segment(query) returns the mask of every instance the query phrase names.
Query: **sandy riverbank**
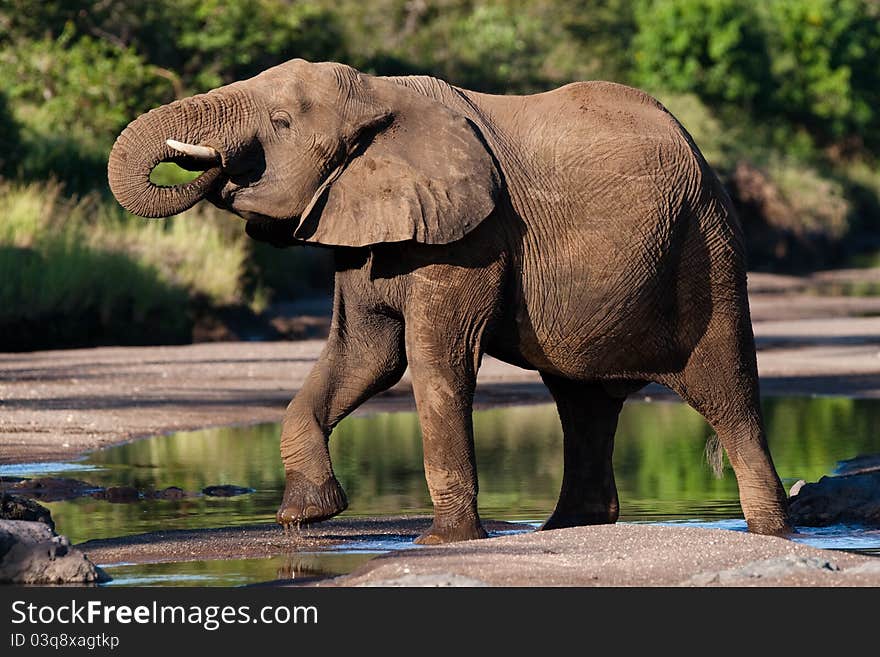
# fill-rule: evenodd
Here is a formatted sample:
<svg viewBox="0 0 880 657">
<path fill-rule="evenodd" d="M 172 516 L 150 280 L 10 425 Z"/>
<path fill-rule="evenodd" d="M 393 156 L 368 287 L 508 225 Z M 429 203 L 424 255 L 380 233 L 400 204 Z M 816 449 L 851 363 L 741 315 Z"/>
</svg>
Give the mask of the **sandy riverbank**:
<svg viewBox="0 0 880 657">
<path fill-rule="evenodd" d="M 374 558 L 348 575 L 316 582 L 324 586 L 880 586 L 880 559 L 813 548 L 784 539 L 723 530 L 688 527 L 622 524 L 537 532 L 524 525 L 490 521 L 484 523 L 493 538 L 430 548 L 411 545 L 412 539 L 431 524 L 429 518 L 414 517 L 350 518 L 341 517 L 295 532 L 285 532 L 273 524 L 211 529 L 158 532 L 121 538 L 90 541 L 77 545 L 96 563 L 103 565 L 220 559 L 235 559 L 289 556 L 293 564 L 297 554 L 392 540 L 404 547 Z M 289 584 L 298 584 L 298 573 L 292 565 Z M 511 536 L 498 534 L 519 531 Z"/>
<path fill-rule="evenodd" d="M 374 558 L 350 574 L 320 583 L 331 586 L 436 586 L 441 585 L 546 586 L 880 586 L 880 559 L 818 549 L 778 538 L 724 530 L 687 527 L 619 524 L 527 533 L 416 550 L 398 551 Z"/>
</svg>

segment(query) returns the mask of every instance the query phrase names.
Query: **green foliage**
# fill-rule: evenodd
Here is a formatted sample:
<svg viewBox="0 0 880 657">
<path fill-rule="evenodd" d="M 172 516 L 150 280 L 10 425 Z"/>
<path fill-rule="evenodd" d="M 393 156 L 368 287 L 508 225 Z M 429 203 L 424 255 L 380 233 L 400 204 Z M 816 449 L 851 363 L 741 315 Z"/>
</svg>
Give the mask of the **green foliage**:
<svg viewBox="0 0 880 657">
<path fill-rule="evenodd" d="M 21 145 L 19 132 L 20 128 L 11 113 L 6 96 L 0 89 L 0 177 L 13 173 L 19 158 Z"/>
<path fill-rule="evenodd" d="M 0 203 L 5 210 L 0 229 L 0 344 L 5 349 L 64 344 L 184 342 L 190 340 L 190 298 L 203 298 L 220 305 L 249 302 L 244 285 L 248 251 L 246 239 L 239 233 L 229 234 L 224 228 L 230 222 L 201 207 L 163 222 L 148 222 L 125 213 L 119 206 L 94 193 L 81 199 L 66 199 L 59 185 L 33 183 L 27 185 L 7 184 L 0 186 Z"/>
<path fill-rule="evenodd" d="M 20 109 L 23 121 L 38 132 L 72 132 L 84 127 L 104 144 L 111 143 L 120 129 L 130 121 L 133 113 L 144 110 L 154 104 L 172 99 L 167 81 L 156 75 L 135 51 L 87 36 L 78 36 L 69 23 L 59 37 L 34 40 L 21 39 L 0 52 L 0 76 L 14 82 L 5 89 L 9 97 Z"/>
<path fill-rule="evenodd" d="M 508 89 L 533 90 L 541 85 L 541 54 L 543 49 L 541 25 L 529 15 L 502 4 L 475 6 L 472 11 L 440 14 L 413 39 L 412 45 L 419 51 L 426 53 L 426 64 L 439 75 L 466 87 L 489 91 L 501 91 Z"/>
<path fill-rule="evenodd" d="M 20 174 L 27 179 L 59 178 L 69 183 L 72 189 L 84 191 L 94 188 L 105 176 L 106 156 L 117 134 L 136 115 L 155 105 L 173 99 L 171 86 L 133 51 L 86 35 L 78 35 L 72 23 L 67 23 L 60 35 L 32 39 L 19 37 L 0 50 L 0 79 L 14 81 L 5 88 L 9 101 L 22 128 L 23 154 L 16 166 Z"/>
<path fill-rule="evenodd" d="M 869 0 L 780 0 L 760 4 L 744 3 L 737 0 L 643 0 L 636 5 L 634 48 L 634 81 L 653 89 L 695 93 L 711 103 L 729 103 L 767 121 L 805 127 L 822 143 L 847 138 L 876 145 L 880 139 L 880 67 L 876 66 L 880 52 L 880 5 Z M 795 131 L 790 126 L 781 142 Z"/>
<path fill-rule="evenodd" d="M 311 2 L 280 3 L 267 0 L 242 0 L 232 3 L 219 0 L 184 0 L 175 4 L 174 24 L 179 46 L 176 61 L 187 84 L 199 89 L 208 89 L 239 79 L 250 77 L 271 66 L 295 57 L 313 60 L 344 58 L 343 41 L 334 13 Z"/>
<path fill-rule="evenodd" d="M 542 27 L 548 35 L 549 50 L 544 69 L 550 80 L 567 81 L 582 79 L 606 79 L 625 82 L 630 78 L 632 40 L 636 30 L 632 0 L 578 0 L 569 2 L 541 2 Z"/>
<path fill-rule="evenodd" d="M 626 54 L 632 32 L 630 3 L 625 0 L 580 0 L 573 2 L 546 0 L 524 3 L 511 0 L 416 0 L 379 0 L 369 3 L 346 0 L 335 2 L 327 0 L 326 5 L 336 12 L 342 26 L 350 63 L 366 71 L 387 75 L 428 74 L 440 76 L 455 84 L 478 90 L 501 93 L 524 93 L 544 90 L 577 79 L 622 78 L 628 64 Z"/>
<path fill-rule="evenodd" d="M 729 101 L 748 108 L 758 103 L 770 84 L 767 75 L 768 67 L 764 37 L 757 24 L 752 4 L 731 0 L 644 0 L 636 4 L 635 19 L 637 31 L 633 44 L 635 64 L 634 79 L 646 87 L 680 92 L 692 92 L 710 101 Z"/>
<path fill-rule="evenodd" d="M 880 51 L 880 5 L 862 0 L 780 0 L 762 5 L 775 87 L 773 93 L 777 108 L 792 119 L 818 130 L 833 138 L 859 134 L 873 141 L 880 137 L 879 119 L 880 105 L 880 67 L 877 62 Z"/>
<path fill-rule="evenodd" d="M 147 268 L 176 289 L 221 304 L 233 299 L 260 306 L 328 285 L 330 264 L 326 254 L 303 250 L 276 251 L 244 241 L 240 224 L 216 219 L 211 208 L 195 210 L 197 219 L 151 223 L 122 218 L 106 186 L 106 157 L 116 135 L 133 117 L 154 106 L 248 76 L 293 57 L 343 61 L 374 74 L 434 74 L 461 86 L 497 93 L 532 93 L 581 79 L 610 79 L 643 86 L 663 100 L 683 122 L 724 180 L 743 159 L 764 170 L 785 206 L 785 230 L 809 237 L 817 265 L 830 266 L 841 253 L 870 262 L 880 247 L 880 189 L 876 154 L 880 143 L 880 5 L 870 0 L 781 0 L 751 4 L 736 0 L 534 0 L 374 0 L 157 0 L 140 4 L 97 0 L 0 0 L 0 177 L 21 183 L 52 181 L 53 212 L 68 213 L 85 196 L 100 216 L 99 229 L 85 239 L 89 253 L 111 252 Z M 182 171 L 165 164 L 152 174 L 159 184 L 175 184 L 188 178 Z M 756 231 L 749 237 L 757 253 L 775 253 L 774 243 Z M 35 234 L 56 231 L 58 222 L 34 222 Z M 12 187 L 0 190 L 5 208 Z M 26 248 L 0 240 L 1 247 Z M 210 260 L 221 252 L 227 260 Z"/>
</svg>

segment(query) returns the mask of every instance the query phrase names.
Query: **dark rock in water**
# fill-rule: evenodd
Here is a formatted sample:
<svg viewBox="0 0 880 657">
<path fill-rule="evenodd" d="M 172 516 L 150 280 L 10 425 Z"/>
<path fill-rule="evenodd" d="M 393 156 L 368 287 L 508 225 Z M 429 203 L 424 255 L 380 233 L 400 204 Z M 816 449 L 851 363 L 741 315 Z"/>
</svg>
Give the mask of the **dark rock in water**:
<svg viewBox="0 0 880 657">
<path fill-rule="evenodd" d="M 66 537 L 58 535 L 44 523 L 18 520 L 0 520 L 0 583 L 25 584 L 84 584 L 105 581 L 109 579 L 105 573 L 94 565 L 80 550 L 72 547 Z"/>
<path fill-rule="evenodd" d="M 5 485 L 20 483 L 20 482 L 25 481 L 25 478 L 12 476 L 0 476 L 0 487 L 3 487 Z"/>
<path fill-rule="evenodd" d="M 40 522 L 46 524 L 50 529 L 54 531 L 55 527 L 50 511 L 33 500 L 21 496 L 13 495 L 2 492 L 0 495 L 0 519 L 7 520 L 15 520 Z"/>
<path fill-rule="evenodd" d="M 22 480 L 14 483 L 0 482 L 0 490 L 31 498 L 47 501 L 55 501 L 66 500 L 92 494 L 103 489 L 91 483 L 74 479 L 55 477 L 41 477 Z"/>
<path fill-rule="evenodd" d="M 214 485 L 202 488 L 202 493 L 207 496 L 224 497 L 228 497 L 246 494 L 254 492 L 254 489 L 232 485 Z"/>
<path fill-rule="evenodd" d="M 880 526 L 880 470 L 844 476 L 822 477 L 817 483 L 805 484 L 789 502 L 789 508 L 792 520 L 795 525 L 820 526 L 842 523 L 863 524 Z"/>
<path fill-rule="evenodd" d="M 140 492 L 136 488 L 128 486 L 120 486 L 116 487 L 109 487 L 93 494 L 96 499 L 103 499 L 113 503 L 128 503 L 140 501 L 141 497 Z"/>
<path fill-rule="evenodd" d="M 190 494 L 180 488 L 175 486 L 172 486 L 153 492 L 150 496 L 155 499 L 172 499 L 170 500 L 182 499 L 190 496 Z"/>
<path fill-rule="evenodd" d="M 869 454 L 865 455 L 860 455 L 850 459 L 838 462 L 835 472 L 836 475 L 848 475 L 865 473 L 880 470 L 880 454 Z"/>
</svg>

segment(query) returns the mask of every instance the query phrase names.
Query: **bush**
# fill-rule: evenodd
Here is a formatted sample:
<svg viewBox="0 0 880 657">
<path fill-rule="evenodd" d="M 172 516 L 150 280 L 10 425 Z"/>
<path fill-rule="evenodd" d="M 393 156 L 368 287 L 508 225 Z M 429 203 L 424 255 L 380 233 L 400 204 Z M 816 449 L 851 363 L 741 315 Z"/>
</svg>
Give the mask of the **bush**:
<svg viewBox="0 0 880 657">
<path fill-rule="evenodd" d="M 13 81 L 6 89 L 10 103 L 15 109 L 15 116 L 22 127 L 23 155 L 15 167 L 24 178 L 33 180 L 54 177 L 66 181 L 72 190 L 83 191 L 105 186 L 107 154 L 116 136 L 132 118 L 151 107 L 174 98 L 168 80 L 157 75 L 134 51 L 86 36 L 78 36 L 69 24 L 58 38 L 45 37 L 35 40 L 20 38 L 6 48 L 0 49 L 0 78 Z"/>
<path fill-rule="evenodd" d="M 19 127 L 12 115 L 5 95 L 0 89 L 0 178 L 14 173 L 21 154 L 21 146 L 19 134 Z"/>
<path fill-rule="evenodd" d="M 313 2 L 279 3 L 266 0 L 242 0 L 232 3 L 219 0 L 184 0 L 174 4 L 174 13 L 167 15 L 175 29 L 178 49 L 169 65 L 179 66 L 185 83 L 192 88 L 205 90 L 236 80 L 250 77 L 269 67 L 295 57 L 316 60 L 345 59 L 344 43 L 334 13 Z"/>
<path fill-rule="evenodd" d="M 780 124 L 804 127 L 822 144 L 848 138 L 874 145 L 880 142 L 880 116 L 877 109 L 880 102 L 880 5 L 868 0 L 781 0 L 757 5 L 730 0 L 644 0 L 636 5 L 635 20 L 636 27 L 634 80 L 651 88 L 680 92 L 692 92 L 714 104 L 730 104 L 749 111 L 756 118 Z"/>
<path fill-rule="evenodd" d="M 734 0 L 644 0 L 637 3 L 634 16 L 637 31 L 633 43 L 635 64 L 633 74 L 635 81 L 649 88 L 696 94 L 704 99 L 715 102 L 724 101 L 746 108 L 751 108 L 765 101 L 771 87 L 764 35 L 760 29 L 752 5 Z"/>
<path fill-rule="evenodd" d="M 98 251 L 75 243 L 53 240 L 28 248 L 0 246 L 0 276 L 5 281 L 0 290 L 0 347 L 3 351 L 28 350 L 61 346 L 81 346 L 101 344 L 146 344 L 185 343 L 190 341 L 191 323 L 186 312 L 187 300 L 186 292 L 161 280 L 154 269 L 127 258 L 124 254 Z"/>
<path fill-rule="evenodd" d="M 467 11 L 447 16 L 439 15 L 412 40 L 415 48 L 426 55 L 425 64 L 438 75 L 464 87 L 493 92 L 508 90 L 531 91 L 538 89 L 543 76 L 541 72 L 541 53 L 543 49 L 541 25 L 528 12 L 516 10 L 506 4 L 480 4 Z"/>
<path fill-rule="evenodd" d="M 0 202 L 6 211 L 0 228 L 0 351 L 26 343 L 29 332 L 43 346 L 118 342 L 125 343 L 181 342 L 190 340 L 192 299 L 220 306 L 250 303 L 251 299 L 245 287 L 249 243 L 237 224 L 234 231 L 226 228 L 231 222 L 211 207 L 201 206 L 168 220 L 150 221 L 130 216 L 115 204 L 94 193 L 79 199 L 65 199 L 58 183 L 0 186 Z"/>
<path fill-rule="evenodd" d="M 6 211 L 0 233 L 0 350 L 111 343 L 151 343 L 188 341 L 191 326 L 187 314 L 187 294 L 184 288 L 162 278 L 156 268 L 123 252 L 94 247 L 81 231 L 88 218 L 87 205 L 66 203 L 59 197 L 57 186 L 30 185 L 23 187 L 4 187 L 0 192 Z M 64 223 L 66 213 L 73 222 L 68 228 Z"/>
<path fill-rule="evenodd" d="M 790 119 L 809 127 L 827 139 L 857 134 L 876 144 L 880 134 L 880 67 L 877 60 L 880 55 L 880 5 L 862 0 L 785 0 L 762 4 L 774 85 L 773 94 L 776 110 Z"/>
</svg>

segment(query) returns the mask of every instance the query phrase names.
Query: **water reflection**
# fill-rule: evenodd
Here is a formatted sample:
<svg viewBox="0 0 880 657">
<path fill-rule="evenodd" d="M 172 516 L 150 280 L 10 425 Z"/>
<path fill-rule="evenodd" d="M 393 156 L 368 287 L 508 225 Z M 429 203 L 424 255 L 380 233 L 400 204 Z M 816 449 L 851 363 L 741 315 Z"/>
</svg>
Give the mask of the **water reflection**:
<svg viewBox="0 0 880 657">
<path fill-rule="evenodd" d="M 320 552 L 262 558 L 180 562 L 112 566 L 105 569 L 112 579 L 109 586 L 236 586 L 262 582 L 285 583 L 335 576 L 350 572 L 377 554 L 361 552 L 355 553 Z"/>
<path fill-rule="evenodd" d="M 238 497 L 143 501 L 135 504 L 114 504 L 89 498 L 49 504 L 59 529 L 75 542 L 162 529 L 212 527 L 272 520 L 285 483 L 278 454 L 279 428 L 275 424 L 170 434 L 102 450 L 78 465 L 96 469 L 71 475 L 102 485 L 128 485 L 143 489 L 177 486 L 192 492 L 211 484 L 231 484 L 255 488 L 255 493 Z M 702 453 L 711 430 L 699 415 L 684 404 L 635 402 L 626 405 L 620 420 L 615 450 L 615 469 L 621 500 L 622 521 L 713 521 L 741 518 L 735 479 L 729 467 L 721 479 L 713 478 Z M 480 483 L 480 509 L 484 517 L 514 520 L 542 520 L 552 511 L 559 489 L 562 468 L 561 429 L 553 405 L 492 409 L 475 413 L 476 450 Z M 423 476 L 421 442 L 417 417 L 410 412 L 348 418 L 338 427 L 330 443 L 335 470 L 350 498 L 349 515 L 370 515 L 431 512 L 430 500 Z M 837 461 L 880 449 L 880 402 L 839 398 L 799 399 L 774 398 L 763 401 L 770 442 L 777 468 L 786 486 L 801 478 L 811 481 L 831 472 Z"/>
</svg>

